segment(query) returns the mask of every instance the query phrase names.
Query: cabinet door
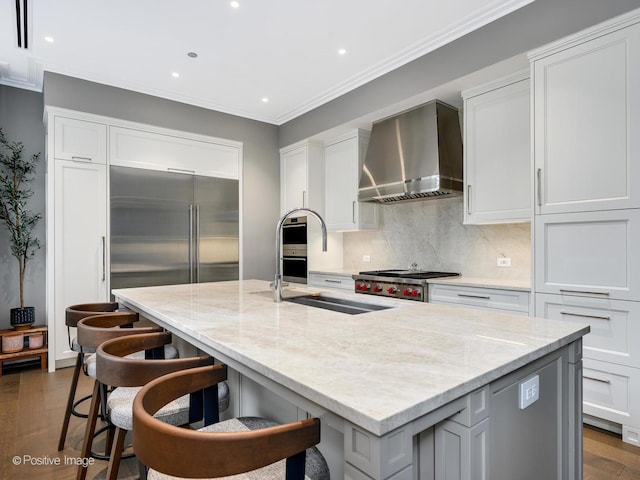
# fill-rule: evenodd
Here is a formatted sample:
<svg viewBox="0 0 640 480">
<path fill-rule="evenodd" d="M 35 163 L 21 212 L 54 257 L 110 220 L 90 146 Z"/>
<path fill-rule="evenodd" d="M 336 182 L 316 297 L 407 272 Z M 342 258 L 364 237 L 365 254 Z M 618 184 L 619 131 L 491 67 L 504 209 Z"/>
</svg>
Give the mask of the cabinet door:
<svg viewBox="0 0 640 480">
<path fill-rule="evenodd" d="M 588 323 L 591 328 L 590 333 L 583 337 L 583 357 L 635 367 L 640 367 L 640 343 L 634 340 L 640 338 L 640 302 L 620 301 L 598 298 L 543 294 L 536 294 L 536 316 L 584 325 Z"/>
<path fill-rule="evenodd" d="M 583 295 L 622 300 L 640 300 L 640 258 L 638 258 L 640 241 L 640 209 L 587 212 L 571 214 L 542 215 L 535 218 L 535 282 L 536 292 L 569 295 Z"/>
<path fill-rule="evenodd" d="M 530 161 L 529 80 L 525 79 L 469 98 L 465 100 L 465 223 L 470 224 L 497 223 L 529 221 L 531 213 L 530 176 L 531 165 Z"/>
<path fill-rule="evenodd" d="M 312 209 L 323 216 L 325 199 L 324 190 L 325 186 L 324 177 L 324 149 L 322 144 L 310 141 L 304 141 L 281 150 L 281 212 L 283 213 L 295 208 L 303 207 Z"/>
<path fill-rule="evenodd" d="M 639 173 L 640 137 L 637 133 L 640 129 L 640 25 L 635 25 L 535 60 L 534 65 L 534 138 L 537 213 L 542 214 L 640 207 Z"/>
<path fill-rule="evenodd" d="M 431 284 L 430 282 L 428 291 L 429 299 L 429 303 L 435 303 L 461 305 L 496 310 L 501 310 L 528 315 L 529 311 L 529 300 L 530 296 L 529 292 L 518 290 L 491 288 L 483 288 L 470 286 Z"/>
<path fill-rule="evenodd" d="M 55 158 L 104 164 L 106 163 L 106 125 L 93 122 L 56 116 L 54 121 L 55 125 Z"/>
<path fill-rule="evenodd" d="M 106 188 L 106 166 L 87 163 L 57 160 L 55 166 L 54 220 L 54 234 L 55 252 L 54 257 L 55 321 L 55 360 L 74 356 L 69 347 L 65 322 L 65 308 L 71 304 L 108 301 L 107 283 L 108 271 L 106 236 L 107 231 L 106 224 L 107 203 Z"/>
</svg>

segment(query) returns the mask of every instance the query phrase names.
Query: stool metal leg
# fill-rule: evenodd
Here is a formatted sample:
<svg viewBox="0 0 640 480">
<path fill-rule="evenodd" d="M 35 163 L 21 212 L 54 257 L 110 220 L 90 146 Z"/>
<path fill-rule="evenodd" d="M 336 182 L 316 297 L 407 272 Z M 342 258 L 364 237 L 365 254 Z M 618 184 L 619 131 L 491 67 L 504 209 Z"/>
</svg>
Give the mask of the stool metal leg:
<svg viewBox="0 0 640 480">
<path fill-rule="evenodd" d="M 70 418 L 74 405 L 75 395 L 83 360 L 83 353 L 78 353 L 72 380 L 69 392 L 69 395 L 65 412 L 62 428 L 59 439 L 58 447 L 58 451 L 64 450 L 64 445 L 67 435 Z"/>
</svg>

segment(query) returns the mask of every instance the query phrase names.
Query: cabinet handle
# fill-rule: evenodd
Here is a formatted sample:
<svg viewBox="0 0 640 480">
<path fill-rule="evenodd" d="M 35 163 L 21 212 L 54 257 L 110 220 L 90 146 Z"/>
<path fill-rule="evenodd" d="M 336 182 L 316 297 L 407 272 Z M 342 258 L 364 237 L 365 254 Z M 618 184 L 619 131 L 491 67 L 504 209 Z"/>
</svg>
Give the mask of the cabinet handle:
<svg viewBox="0 0 640 480">
<path fill-rule="evenodd" d="M 189 269 L 189 283 L 194 283 L 194 213 L 193 204 L 191 204 L 188 211 L 189 219 L 189 230 L 188 247 Z"/>
<path fill-rule="evenodd" d="M 193 170 L 168 167 L 167 170 L 168 172 L 185 173 L 191 174 L 195 174 L 195 171 Z"/>
<path fill-rule="evenodd" d="M 605 320 L 609 321 L 612 318 L 609 316 L 604 316 L 596 315 L 584 314 L 569 312 L 561 311 L 560 314 L 563 315 L 573 316 L 580 317 L 596 319 Z"/>
<path fill-rule="evenodd" d="M 302 207 L 305 208 L 306 206 L 306 193 L 307 193 L 304 189 L 302 192 Z"/>
<path fill-rule="evenodd" d="M 102 235 L 101 239 L 102 247 L 102 281 L 104 282 L 106 279 L 106 237 Z"/>
<path fill-rule="evenodd" d="M 340 280 L 326 279 L 324 281 L 329 283 L 333 283 L 340 284 L 341 282 Z"/>
<path fill-rule="evenodd" d="M 471 298 L 478 299 L 482 299 L 489 300 L 490 298 L 491 297 L 486 295 L 482 295 L 464 294 L 458 293 L 457 295 L 460 297 Z"/>
<path fill-rule="evenodd" d="M 93 161 L 91 157 L 73 156 L 71 158 L 72 161 L 79 162 L 91 162 Z"/>
<path fill-rule="evenodd" d="M 353 201 L 352 204 L 352 223 L 356 224 L 356 201 Z"/>
<path fill-rule="evenodd" d="M 537 181 L 537 203 L 540 208 L 542 205 L 542 201 L 541 180 L 541 168 L 538 168 L 536 173 Z"/>
<path fill-rule="evenodd" d="M 467 188 L 467 213 L 468 215 L 471 214 L 472 210 L 471 209 L 471 195 L 472 185 L 469 184 Z"/>
<path fill-rule="evenodd" d="M 593 377 L 585 376 L 583 376 L 583 380 L 584 379 L 595 381 L 601 383 L 607 384 L 611 384 L 611 382 L 610 380 L 606 380 Z"/>
<path fill-rule="evenodd" d="M 566 293 L 570 294 L 573 293 L 584 294 L 593 295 L 608 296 L 611 294 L 608 292 L 604 292 L 588 291 L 574 290 L 564 289 L 560 289 L 558 290 L 562 293 Z"/>
</svg>

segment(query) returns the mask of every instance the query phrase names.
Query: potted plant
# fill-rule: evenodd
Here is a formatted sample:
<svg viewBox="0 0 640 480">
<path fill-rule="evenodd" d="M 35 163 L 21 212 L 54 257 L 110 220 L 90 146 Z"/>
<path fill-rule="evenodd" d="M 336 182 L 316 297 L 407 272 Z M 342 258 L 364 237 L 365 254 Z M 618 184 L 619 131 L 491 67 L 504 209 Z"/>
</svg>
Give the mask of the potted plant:
<svg viewBox="0 0 640 480">
<path fill-rule="evenodd" d="M 27 209 L 27 202 L 34 192 L 29 185 L 33 180 L 40 153 L 34 155 L 29 159 L 23 159 L 23 153 L 24 145 L 20 142 L 12 142 L 7 139 L 4 133 L 0 127 L 0 219 L 8 227 L 11 247 L 11 254 L 19 261 L 19 285 L 20 307 L 12 309 L 10 321 L 12 326 L 17 329 L 29 328 L 35 321 L 34 307 L 24 307 L 24 284 L 25 272 L 28 261 L 33 258 L 36 252 L 40 247 L 40 242 L 34 235 L 33 229 L 41 218 L 41 214 L 33 212 Z"/>
</svg>

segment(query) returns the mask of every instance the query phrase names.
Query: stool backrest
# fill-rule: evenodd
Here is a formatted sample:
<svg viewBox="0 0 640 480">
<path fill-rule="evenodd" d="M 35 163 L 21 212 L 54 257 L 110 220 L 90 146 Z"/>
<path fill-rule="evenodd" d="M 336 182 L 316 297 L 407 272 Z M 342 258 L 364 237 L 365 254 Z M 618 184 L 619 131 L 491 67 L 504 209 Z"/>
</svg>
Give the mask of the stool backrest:
<svg viewBox="0 0 640 480">
<path fill-rule="evenodd" d="M 94 303 L 77 304 L 67 307 L 65 311 L 65 323 L 67 327 L 76 327 L 78 322 L 87 316 L 91 316 L 103 313 L 115 312 L 119 306 L 117 302 L 98 302 Z"/>
<path fill-rule="evenodd" d="M 108 340 L 125 336 L 142 333 L 161 332 L 163 328 L 155 326 L 139 327 L 133 328 L 133 324 L 139 320 L 138 313 L 127 311 L 122 312 L 104 313 L 97 315 L 85 317 L 77 323 L 77 341 L 80 346 L 87 349 L 96 349 L 99 345 Z"/>
<path fill-rule="evenodd" d="M 118 387 L 132 387 L 141 386 L 162 375 L 180 370 L 213 364 L 213 359 L 208 356 L 180 358 L 176 359 L 152 359 L 154 360 L 125 358 L 134 352 L 156 350 L 171 342 L 171 335 L 168 331 L 161 333 L 144 333 L 125 336 L 108 340 L 100 344 L 96 352 L 96 379 L 103 384 Z"/>
<path fill-rule="evenodd" d="M 145 385 L 136 396 L 133 406 L 133 445 L 136 456 L 146 466 L 165 474 L 190 478 L 213 478 L 244 473 L 287 459 L 287 479 L 304 478 L 305 451 L 320 442 L 320 421 L 314 418 L 252 431 L 234 432 L 202 432 L 172 426 L 152 417 L 160 408 L 181 396 L 199 391 L 226 379 L 226 365 L 214 365 L 177 372 L 163 376 Z"/>
</svg>

